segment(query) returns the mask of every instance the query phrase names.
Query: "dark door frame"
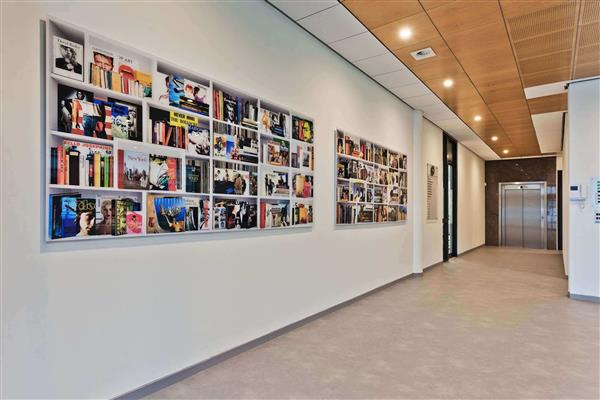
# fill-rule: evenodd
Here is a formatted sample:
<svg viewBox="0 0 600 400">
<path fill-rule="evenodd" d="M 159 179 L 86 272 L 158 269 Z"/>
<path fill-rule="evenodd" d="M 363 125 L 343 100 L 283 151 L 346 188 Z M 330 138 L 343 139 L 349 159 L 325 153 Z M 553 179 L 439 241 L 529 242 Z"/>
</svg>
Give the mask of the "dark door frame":
<svg viewBox="0 0 600 400">
<path fill-rule="evenodd" d="M 562 226 L 563 208 L 562 201 L 563 179 L 563 170 L 557 170 L 557 184 L 556 191 L 557 217 L 556 221 L 557 235 L 557 250 L 563 250 L 563 231 Z"/>
<path fill-rule="evenodd" d="M 458 195 L 457 168 L 458 163 L 457 156 L 457 141 L 444 132 L 443 137 L 443 152 L 442 156 L 443 174 L 444 205 L 443 228 L 443 260 L 446 261 L 451 257 L 457 257 L 457 242 L 458 238 L 457 231 L 457 193 Z M 448 221 L 449 223 L 448 184 L 448 164 L 452 164 L 452 181 L 453 185 L 452 196 L 452 215 L 453 221 L 452 228 L 452 232 L 449 232 Z M 448 245 L 448 238 L 450 233 L 452 236 L 452 248 L 450 249 Z"/>
</svg>

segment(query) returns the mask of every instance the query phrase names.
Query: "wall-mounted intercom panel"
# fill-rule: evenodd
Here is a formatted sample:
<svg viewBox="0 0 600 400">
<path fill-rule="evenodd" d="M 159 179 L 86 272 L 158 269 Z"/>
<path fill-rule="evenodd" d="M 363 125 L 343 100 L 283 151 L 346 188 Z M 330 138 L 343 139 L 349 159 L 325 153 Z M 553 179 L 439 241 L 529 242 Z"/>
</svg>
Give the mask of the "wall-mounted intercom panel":
<svg viewBox="0 0 600 400">
<path fill-rule="evenodd" d="M 569 190 L 569 197 L 570 201 L 572 201 L 581 202 L 586 200 L 586 185 L 584 184 L 580 184 L 576 185 L 570 185 Z"/>
</svg>

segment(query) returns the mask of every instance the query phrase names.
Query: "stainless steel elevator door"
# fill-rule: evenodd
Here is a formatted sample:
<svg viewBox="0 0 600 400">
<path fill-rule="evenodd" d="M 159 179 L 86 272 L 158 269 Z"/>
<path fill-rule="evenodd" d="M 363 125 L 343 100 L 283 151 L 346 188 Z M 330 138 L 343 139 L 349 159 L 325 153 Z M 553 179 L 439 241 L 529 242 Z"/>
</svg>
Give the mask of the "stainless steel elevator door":
<svg viewBox="0 0 600 400">
<path fill-rule="evenodd" d="M 500 213 L 501 221 L 501 244 L 505 246 L 512 246 L 532 248 L 545 248 L 545 199 L 544 184 L 536 183 L 530 183 L 526 184 L 501 184 L 501 208 Z"/>
<path fill-rule="evenodd" d="M 523 247 L 532 248 L 542 248 L 542 194 L 540 188 L 536 189 L 523 189 Z"/>
<path fill-rule="evenodd" d="M 522 188 L 506 188 L 504 194 L 504 244 L 506 246 L 514 246 L 523 247 L 523 203 Z"/>
</svg>

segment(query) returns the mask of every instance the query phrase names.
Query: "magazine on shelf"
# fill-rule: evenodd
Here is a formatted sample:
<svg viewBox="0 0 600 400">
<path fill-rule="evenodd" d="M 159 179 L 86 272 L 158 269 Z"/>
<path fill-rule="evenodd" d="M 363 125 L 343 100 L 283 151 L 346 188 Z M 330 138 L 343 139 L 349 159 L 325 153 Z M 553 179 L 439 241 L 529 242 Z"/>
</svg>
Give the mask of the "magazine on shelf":
<svg viewBox="0 0 600 400">
<path fill-rule="evenodd" d="M 96 47 L 92 47 L 92 60 L 90 64 L 90 83 L 96 86 L 136 97 L 152 97 L 152 79 L 151 75 L 138 69 L 138 62 L 133 58 Z"/>
<path fill-rule="evenodd" d="M 312 121 L 307 120 L 294 116 L 292 119 L 292 137 L 297 140 L 309 143 L 313 143 L 314 138 L 313 123 Z"/>
<path fill-rule="evenodd" d="M 141 212 L 137 211 L 126 211 L 126 235 L 138 235 L 142 233 L 143 225 L 143 216 Z"/>
<path fill-rule="evenodd" d="M 66 39 L 58 36 L 53 36 L 53 56 L 54 60 L 53 65 L 53 73 L 80 81 L 83 81 L 83 77 L 84 53 L 82 44 L 72 41 Z"/>
<path fill-rule="evenodd" d="M 262 188 L 261 195 L 266 196 L 289 196 L 290 190 L 287 171 L 279 171 L 275 170 L 271 171 L 267 170 L 263 172 Z"/>
<path fill-rule="evenodd" d="M 314 146 L 302 143 L 293 143 L 292 146 L 291 160 L 291 164 L 292 168 L 296 168 L 310 171 L 314 170 L 313 159 L 314 161 Z"/>
<path fill-rule="evenodd" d="M 171 106 L 177 107 L 204 115 L 209 115 L 208 94 L 209 89 L 205 86 L 191 80 L 182 77 L 178 75 L 170 75 L 168 84 L 169 102 Z"/>
<path fill-rule="evenodd" d="M 298 174 L 294 174 L 293 178 L 294 196 L 300 198 L 313 198 L 313 175 Z"/>
<path fill-rule="evenodd" d="M 185 199 L 181 197 L 173 197 L 149 194 L 147 197 L 147 220 L 146 231 L 148 234 L 163 233 L 176 233 L 185 231 L 185 222 L 186 210 Z"/>
<path fill-rule="evenodd" d="M 119 188 L 141 190 L 149 189 L 150 169 L 149 155 L 145 153 L 126 150 L 119 150 L 118 165 Z"/>
<path fill-rule="evenodd" d="M 289 116 L 286 114 L 279 112 L 272 111 L 267 109 L 261 109 L 260 116 L 260 131 L 268 133 L 282 137 L 289 137 L 287 123 Z"/>
<path fill-rule="evenodd" d="M 293 210 L 293 220 L 292 218 L 293 225 L 297 225 L 310 224 L 313 222 L 313 212 L 312 203 L 306 202 L 300 202 L 298 201 L 294 203 Z"/>
<path fill-rule="evenodd" d="M 175 191 L 181 189 L 180 176 L 181 160 L 177 158 L 160 155 L 150 154 L 149 159 L 150 166 L 149 169 L 149 189 L 156 190 Z"/>
<path fill-rule="evenodd" d="M 213 117 L 216 119 L 234 124 L 241 125 L 255 130 L 258 129 L 258 109 L 253 99 L 251 100 L 231 95 L 223 91 L 224 90 L 213 89 Z"/>
<path fill-rule="evenodd" d="M 215 199 L 214 213 L 214 230 L 220 230 L 243 229 L 251 229 L 257 227 L 257 208 L 256 203 L 234 199 L 217 199 Z"/>
<path fill-rule="evenodd" d="M 191 193 L 202 193 L 207 194 L 209 193 L 210 179 L 210 164 L 209 160 L 186 159 L 186 192 Z"/>
<path fill-rule="evenodd" d="M 289 201 L 282 201 L 277 203 L 265 202 L 261 202 L 261 217 L 260 228 L 273 228 L 284 227 L 289 226 Z"/>
<path fill-rule="evenodd" d="M 364 183 L 356 182 L 352 182 L 350 188 L 350 201 L 353 202 L 365 202 L 366 200 L 366 188 Z"/>
<path fill-rule="evenodd" d="M 337 182 L 336 191 L 336 200 L 340 202 L 346 202 L 350 201 L 350 192 L 349 185 L 347 181 L 339 181 Z"/>
<path fill-rule="evenodd" d="M 57 87 L 57 117 L 57 129 L 62 132 L 72 133 L 73 127 L 83 132 L 83 114 L 81 102 L 93 102 L 94 97 L 92 92 L 73 88 L 69 86 L 58 84 Z"/>
<path fill-rule="evenodd" d="M 213 144 L 214 156 L 230 160 L 242 161 L 250 163 L 258 163 L 258 136 L 256 132 L 239 127 L 230 125 L 220 122 L 214 121 L 213 126 L 214 137 Z"/>
<path fill-rule="evenodd" d="M 388 222 L 388 206 L 386 205 L 378 204 L 380 205 L 375 205 L 374 216 L 374 221 L 380 223 L 384 222 Z"/>
<path fill-rule="evenodd" d="M 289 143 L 284 140 L 274 139 L 270 139 L 263 142 L 262 147 L 262 162 L 269 165 L 276 166 L 289 166 Z"/>
<path fill-rule="evenodd" d="M 256 167 L 252 167 L 238 164 L 219 161 L 214 161 L 214 182 L 213 189 L 214 193 L 234 195 L 242 195 L 247 196 L 252 195 L 256 195 L 256 184 L 257 176 Z"/>
</svg>

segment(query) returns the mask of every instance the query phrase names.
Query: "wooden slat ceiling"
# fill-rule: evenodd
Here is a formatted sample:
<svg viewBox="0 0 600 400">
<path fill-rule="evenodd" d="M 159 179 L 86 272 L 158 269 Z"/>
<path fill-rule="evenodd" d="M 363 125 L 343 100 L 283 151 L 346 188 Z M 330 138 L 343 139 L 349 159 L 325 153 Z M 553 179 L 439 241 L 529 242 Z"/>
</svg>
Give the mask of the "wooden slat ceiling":
<svg viewBox="0 0 600 400">
<path fill-rule="evenodd" d="M 523 93 L 526 87 L 600 74 L 600 0 L 546 0 L 542 1 L 514 0 L 490 0 L 484 1 L 458 0 L 345 0 L 341 3 L 352 13 L 392 52 L 501 157 L 540 155 L 540 150 L 531 119 L 532 113 L 566 110 L 565 96 L 550 96 L 528 101 Z M 431 46 L 438 56 L 418 61 L 413 59 L 410 52 Z M 410 27 L 413 35 L 407 39 L 400 39 L 399 30 Z M 455 82 L 451 88 L 443 87 L 443 81 L 449 78 Z M 482 116 L 480 121 L 473 120 L 476 115 Z"/>
</svg>

